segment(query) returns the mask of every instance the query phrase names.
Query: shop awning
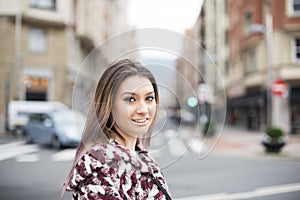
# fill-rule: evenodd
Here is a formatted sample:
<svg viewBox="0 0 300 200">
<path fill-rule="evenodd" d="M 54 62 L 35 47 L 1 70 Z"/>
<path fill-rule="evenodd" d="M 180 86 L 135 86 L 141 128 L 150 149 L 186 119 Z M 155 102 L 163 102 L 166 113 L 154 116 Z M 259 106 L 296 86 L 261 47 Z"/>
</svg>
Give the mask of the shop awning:
<svg viewBox="0 0 300 200">
<path fill-rule="evenodd" d="M 266 100 L 266 92 L 261 92 L 263 93 L 255 94 L 251 94 L 228 99 L 228 105 L 234 107 L 239 107 L 254 106 L 258 106 L 264 104 Z"/>
</svg>

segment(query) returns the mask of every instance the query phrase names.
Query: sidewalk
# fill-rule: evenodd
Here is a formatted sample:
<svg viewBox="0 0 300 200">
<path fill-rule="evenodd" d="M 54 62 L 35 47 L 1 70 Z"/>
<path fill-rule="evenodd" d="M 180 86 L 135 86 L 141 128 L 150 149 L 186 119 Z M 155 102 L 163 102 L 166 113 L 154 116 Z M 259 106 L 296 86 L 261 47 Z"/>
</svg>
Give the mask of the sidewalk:
<svg viewBox="0 0 300 200">
<path fill-rule="evenodd" d="M 250 131 L 244 129 L 225 126 L 212 152 L 213 154 L 220 155 L 226 155 L 244 157 L 260 158 L 265 159 L 265 158 L 276 159 L 284 159 L 296 161 L 300 161 L 300 135 L 289 135 L 287 143 L 279 154 L 266 153 L 264 148 L 261 143 L 264 132 Z M 215 141 L 217 136 L 214 136 L 214 138 L 207 138 L 207 144 L 210 145 Z"/>
</svg>

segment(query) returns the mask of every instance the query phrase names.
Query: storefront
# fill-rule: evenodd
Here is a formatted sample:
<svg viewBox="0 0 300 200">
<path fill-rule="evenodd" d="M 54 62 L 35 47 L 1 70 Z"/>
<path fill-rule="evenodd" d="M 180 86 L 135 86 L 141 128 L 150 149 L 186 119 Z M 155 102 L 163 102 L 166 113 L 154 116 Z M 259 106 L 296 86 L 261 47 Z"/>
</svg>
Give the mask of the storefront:
<svg viewBox="0 0 300 200">
<path fill-rule="evenodd" d="M 290 90 L 290 97 L 291 115 L 291 133 L 293 134 L 300 133 L 300 87 L 292 87 Z"/>
<path fill-rule="evenodd" d="M 249 130 L 260 130 L 265 126 L 266 120 L 266 107 L 265 109 L 266 101 L 266 92 L 260 92 L 262 93 L 250 94 L 243 96 L 228 99 L 228 107 L 227 105 L 228 111 L 227 120 L 228 124 L 235 126 L 246 128 Z"/>
</svg>

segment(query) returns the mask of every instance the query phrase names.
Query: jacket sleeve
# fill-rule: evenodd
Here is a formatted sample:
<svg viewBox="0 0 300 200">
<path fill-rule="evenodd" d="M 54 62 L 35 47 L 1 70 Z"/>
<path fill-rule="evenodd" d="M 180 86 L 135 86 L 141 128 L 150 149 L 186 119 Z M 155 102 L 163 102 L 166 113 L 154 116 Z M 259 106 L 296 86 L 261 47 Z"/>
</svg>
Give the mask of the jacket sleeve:
<svg viewBox="0 0 300 200">
<path fill-rule="evenodd" d="M 76 166 L 74 170 L 73 175 L 69 189 L 75 193 L 79 198 L 77 199 L 119 199 L 123 199 L 119 189 L 120 185 L 120 181 L 117 177 L 117 171 L 104 162 L 101 162 L 93 156 L 91 152 L 84 155 L 79 161 Z"/>
</svg>

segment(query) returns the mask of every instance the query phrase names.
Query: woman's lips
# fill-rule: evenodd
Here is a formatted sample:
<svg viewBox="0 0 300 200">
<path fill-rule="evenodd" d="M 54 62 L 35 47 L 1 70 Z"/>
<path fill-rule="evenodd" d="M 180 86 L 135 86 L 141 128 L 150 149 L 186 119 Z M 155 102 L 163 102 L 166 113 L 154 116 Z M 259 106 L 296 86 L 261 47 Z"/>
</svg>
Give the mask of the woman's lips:
<svg viewBox="0 0 300 200">
<path fill-rule="evenodd" d="M 139 125 L 145 125 L 149 122 L 149 118 L 141 118 L 139 119 L 132 119 L 133 122 Z"/>
</svg>

